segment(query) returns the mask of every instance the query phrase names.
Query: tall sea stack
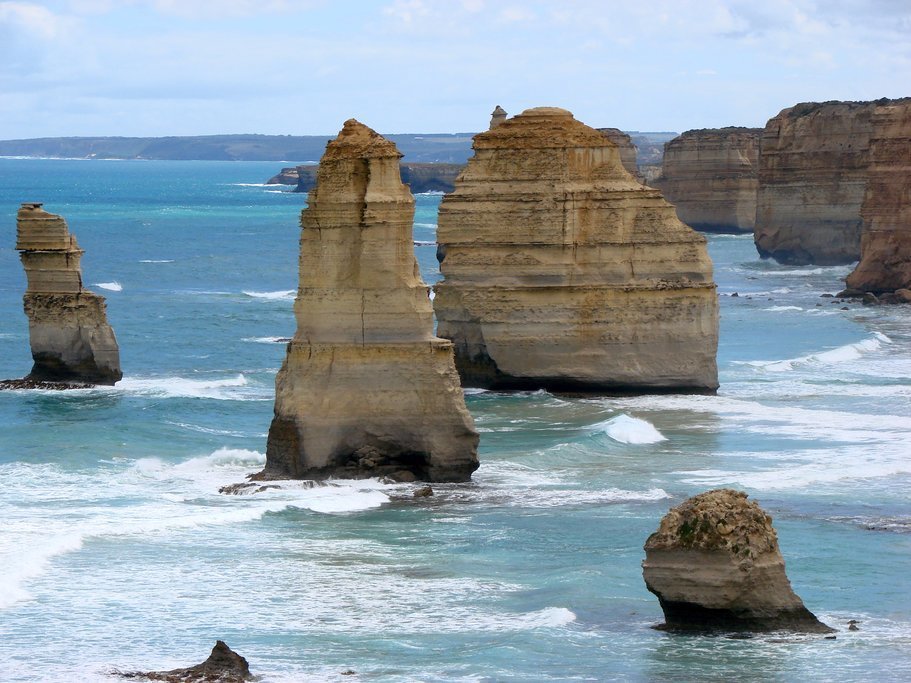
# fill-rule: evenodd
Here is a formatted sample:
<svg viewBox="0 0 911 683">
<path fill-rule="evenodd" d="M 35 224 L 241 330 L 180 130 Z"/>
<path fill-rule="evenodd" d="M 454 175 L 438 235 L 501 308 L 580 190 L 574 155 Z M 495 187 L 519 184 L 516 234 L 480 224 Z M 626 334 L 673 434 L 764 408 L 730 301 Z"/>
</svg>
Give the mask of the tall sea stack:
<svg viewBox="0 0 911 683">
<path fill-rule="evenodd" d="M 439 209 L 438 254 L 445 279 L 436 285 L 435 305 L 439 335 L 454 341 L 457 366 L 465 385 L 495 388 L 567 390 L 599 393 L 684 391 L 711 392 L 717 388 L 718 304 L 705 238 L 681 223 L 659 191 L 640 185 L 623 167 L 617 146 L 599 131 L 576 121 L 566 109 L 533 108 L 474 138 L 474 155 Z"/>
<path fill-rule="evenodd" d="M 112 385 L 122 378 L 118 347 L 112 328 L 107 322 L 105 298 L 83 288 L 80 261 L 83 252 L 62 217 L 43 211 L 41 203 L 24 203 L 17 213 L 17 245 L 27 278 L 27 288 L 24 298 L 24 309 L 29 321 L 30 343 L 34 364 L 26 380 Z"/>
<path fill-rule="evenodd" d="M 347 121 L 338 137 L 328 144 L 320 163 L 316 186 L 301 217 L 300 285 L 294 307 L 298 327 L 276 379 L 275 415 L 268 436 L 266 468 L 259 478 L 362 478 L 388 475 L 400 479 L 415 477 L 426 481 L 466 481 L 477 467 L 478 436 L 466 407 L 453 360 L 452 343 L 434 336 L 431 304 L 414 255 L 412 237 L 414 198 L 399 177 L 399 153 L 394 144 L 354 119 Z"/>
</svg>

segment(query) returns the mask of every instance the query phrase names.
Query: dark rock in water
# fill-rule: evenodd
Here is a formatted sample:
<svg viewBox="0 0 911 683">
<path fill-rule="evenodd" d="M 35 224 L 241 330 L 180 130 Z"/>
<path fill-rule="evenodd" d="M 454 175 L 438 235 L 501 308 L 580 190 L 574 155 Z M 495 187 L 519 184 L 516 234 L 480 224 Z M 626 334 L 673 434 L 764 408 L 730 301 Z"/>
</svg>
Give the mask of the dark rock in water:
<svg viewBox="0 0 911 683">
<path fill-rule="evenodd" d="M 782 630 L 809 633 L 829 633 L 834 630 L 821 622 L 806 608 L 790 586 L 771 519 L 756 503 L 747 501 L 747 494 L 727 489 L 719 489 L 700 494 L 671 509 L 645 544 L 646 556 L 642 566 L 647 589 L 658 597 L 666 620 L 664 630 L 705 631 L 765 632 Z"/>
<path fill-rule="evenodd" d="M 868 292 L 863 295 L 862 300 L 863 305 L 875 305 L 880 303 L 880 302 L 877 296 L 871 292 Z"/>
<path fill-rule="evenodd" d="M 859 298 L 865 295 L 863 291 L 851 288 L 847 288 L 836 294 L 836 298 Z"/>
<path fill-rule="evenodd" d="M 25 377 L 27 378 L 0 380 L 0 390 L 66 390 L 92 388 L 94 385 L 85 383 L 75 382 L 61 382 L 43 381 Z"/>
<path fill-rule="evenodd" d="M 120 677 L 130 679 L 142 679 L 175 683 L 238 683 L 258 680 L 251 673 L 246 659 L 232 650 L 223 641 L 218 640 L 208 659 L 202 663 L 188 668 L 154 672 L 116 672 Z"/>
<path fill-rule="evenodd" d="M 414 498 L 429 497 L 434 495 L 432 487 L 428 485 L 429 486 L 424 486 L 415 490 L 413 494 Z"/>
<path fill-rule="evenodd" d="M 833 294 L 829 293 L 824 293 L 820 295 L 820 298 L 833 298 L 834 296 Z"/>
</svg>

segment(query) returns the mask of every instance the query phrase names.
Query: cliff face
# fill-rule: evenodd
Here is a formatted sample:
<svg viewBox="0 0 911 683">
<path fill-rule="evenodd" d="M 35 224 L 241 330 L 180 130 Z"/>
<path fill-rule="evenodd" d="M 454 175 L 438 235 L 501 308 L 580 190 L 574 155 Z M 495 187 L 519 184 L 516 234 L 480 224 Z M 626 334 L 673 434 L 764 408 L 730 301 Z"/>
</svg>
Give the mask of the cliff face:
<svg viewBox="0 0 911 683">
<path fill-rule="evenodd" d="M 27 276 L 27 288 L 24 298 L 24 309 L 29 320 L 30 344 L 34 365 L 27 379 L 54 382 L 80 382 L 111 385 L 122 378 L 118 346 L 112 329 L 106 320 L 105 299 L 83 288 L 80 266 L 81 250 L 62 217 L 44 211 L 41 204 L 27 202 L 19 209 L 17 217 L 17 248 Z"/>
<path fill-rule="evenodd" d="M 402 181 L 409 185 L 410 189 L 413 193 L 430 192 L 450 192 L 454 187 L 455 180 L 464 167 L 460 164 L 434 163 L 400 163 L 400 172 Z M 296 192 L 308 192 L 315 186 L 319 166 L 311 165 L 299 166 L 296 169 L 298 175 Z"/>
<path fill-rule="evenodd" d="M 661 176 L 652 182 L 676 208 L 678 216 L 683 222 L 695 229 L 711 232 L 752 232 L 755 220 L 760 129 L 742 128 L 723 128 L 688 131 L 666 143 Z"/>
<path fill-rule="evenodd" d="M 320 164 L 317 184 L 301 217 L 300 285 L 294 308 L 298 327 L 276 381 L 275 415 L 269 431 L 265 477 L 292 478 L 411 476 L 431 481 L 464 481 L 477 466 L 478 435 L 467 411 L 453 361 L 451 343 L 433 336 L 432 308 L 414 256 L 412 238 L 414 199 L 399 176 L 399 154 L 394 145 L 357 121 L 349 119 L 337 139 L 328 145 Z"/>
<path fill-rule="evenodd" d="M 622 166 L 618 148 L 599 132 L 575 120 L 570 112 L 553 107 L 529 110 L 474 138 L 475 154 L 440 208 L 438 231 L 439 253 L 444 280 L 436 285 L 435 306 L 439 335 L 454 340 L 457 366 L 465 384 L 474 386 L 594 391 L 711 391 L 717 387 L 716 353 L 718 328 L 717 298 L 704 238 L 682 224 L 658 191 L 639 185 Z"/>
<path fill-rule="evenodd" d="M 757 249 L 763 258 L 771 257 L 782 263 L 798 265 L 809 264 L 831 265 L 851 263 L 860 257 L 861 220 L 860 211 L 866 188 L 872 131 L 872 118 L 877 102 L 830 102 L 799 104 L 783 111 L 767 123 L 762 136 L 759 166 L 759 183 L 754 237 Z"/>
<path fill-rule="evenodd" d="M 697 495 L 674 508 L 661 520 L 659 528 L 646 542 L 643 575 L 648 589 L 658 597 L 665 615 L 667 628 L 686 630 L 718 630 L 831 632 L 804 605 L 792 589 L 785 572 L 784 564 L 771 518 L 754 502 L 748 501 L 746 494 L 728 489 L 720 489 Z"/>
<path fill-rule="evenodd" d="M 846 281 L 849 288 L 879 293 L 911 288 L 911 100 L 876 108 L 872 120 L 874 132 L 870 144 L 871 159 L 868 182 L 861 211 L 863 226 L 861 241 L 861 261 Z"/>
<path fill-rule="evenodd" d="M 620 154 L 620 160 L 624 168 L 635 178 L 640 178 L 637 162 L 637 148 L 633 143 L 631 138 L 627 133 L 615 128 L 599 128 L 598 130 L 616 145 Z"/>
</svg>

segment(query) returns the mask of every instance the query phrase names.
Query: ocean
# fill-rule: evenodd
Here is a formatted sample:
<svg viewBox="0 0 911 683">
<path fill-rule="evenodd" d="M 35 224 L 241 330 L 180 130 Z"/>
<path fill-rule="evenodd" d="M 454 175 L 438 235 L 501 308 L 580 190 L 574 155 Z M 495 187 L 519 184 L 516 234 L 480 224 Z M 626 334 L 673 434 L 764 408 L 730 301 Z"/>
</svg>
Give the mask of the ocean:
<svg viewBox="0 0 911 683">
<path fill-rule="evenodd" d="M 480 467 L 470 484 L 435 485 L 432 498 L 413 499 L 413 485 L 360 481 L 309 487 L 301 483 L 255 495 L 222 496 L 217 489 L 261 468 L 284 338 L 293 335 L 300 211 L 307 197 L 263 184 L 282 164 L 259 162 L 199 162 L 0 159 L 0 377 L 22 377 L 31 369 L 27 323 L 21 304 L 26 281 L 14 245 L 18 204 L 35 200 L 66 219 L 84 250 L 84 284 L 104 296 L 120 346 L 124 378 L 116 387 L 61 392 L 0 391 L 0 681 L 111 681 L 111 671 L 162 670 L 199 663 L 220 638 L 245 657 L 264 681 L 911 681 L 911 307 L 866 307 L 819 296 L 839 291 L 850 267 L 788 267 L 758 258 L 750 236 L 709 235 L 721 308 L 718 396 L 567 397 L 541 392 L 466 391 L 467 404 L 481 433 Z M 669 634 L 652 628 L 663 616 L 641 577 L 642 546 L 667 510 L 689 496 L 722 485 L 744 490 L 773 516 L 791 583 L 810 610 L 839 631 L 836 639 L 771 634 L 744 639 Z M 440 279 L 434 255 L 438 195 L 418 195 L 414 247 L 427 283 Z"/>
</svg>

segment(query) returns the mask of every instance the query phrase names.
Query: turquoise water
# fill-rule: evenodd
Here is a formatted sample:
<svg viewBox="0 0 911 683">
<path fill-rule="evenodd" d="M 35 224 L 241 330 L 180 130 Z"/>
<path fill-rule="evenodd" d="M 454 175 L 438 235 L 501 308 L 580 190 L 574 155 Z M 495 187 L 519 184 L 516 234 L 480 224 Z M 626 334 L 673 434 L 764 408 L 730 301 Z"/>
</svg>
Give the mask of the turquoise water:
<svg viewBox="0 0 911 683">
<path fill-rule="evenodd" d="M 14 246 L 15 212 L 21 201 L 44 201 L 46 210 L 64 215 L 84 249 L 84 282 L 105 297 L 120 346 L 125 379 L 114 388 L 65 392 L 0 392 L 0 681 L 105 681 L 111 669 L 166 669 L 200 662 L 218 637 L 247 657 L 264 680 L 464 681 L 911 680 L 911 460 L 911 309 L 836 304 L 818 295 L 839 290 L 848 268 L 786 267 L 757 259 L 750 237 L 709 237 L 722 304 L 719 395 L 570 399 L 541 392 L 512 394 L 469 391 L 466 400 L 481 433 L 481 467 L 469 485 L 439 485 L 433 498 L 413 501 L 410 486 L 357 481 L 310 489 L 299 485 L 254 496 L 223 496 L 216 490 L 261 467 L 282 343 L 292 332 L 299 214 L 306 197 L 261 185 L 277 165 L 257 162 L 121 162 L 0 159 L 0 367 L 0 377 L 22 377 L 30 368 L 27 323 L 20 304 L 25 281 Z M 662 613 L 641 580 L 642 545 L 668 508 L 690 495 L 722 484 L 744 489 L 774 516 L 792 585 L 811 610 L 840 630 L 836 639 L 765 636 L 746 640 L 673 635 L 652 630 Z M 439 280 L 433 245 L 439 196 L 419 195 L 415 230 L 416 251 L 427 282 Z M 860 620 L 860 631 L 846 631 L 847 619 Z"/>
</svg>

